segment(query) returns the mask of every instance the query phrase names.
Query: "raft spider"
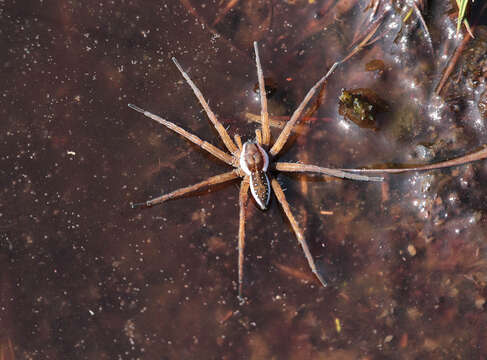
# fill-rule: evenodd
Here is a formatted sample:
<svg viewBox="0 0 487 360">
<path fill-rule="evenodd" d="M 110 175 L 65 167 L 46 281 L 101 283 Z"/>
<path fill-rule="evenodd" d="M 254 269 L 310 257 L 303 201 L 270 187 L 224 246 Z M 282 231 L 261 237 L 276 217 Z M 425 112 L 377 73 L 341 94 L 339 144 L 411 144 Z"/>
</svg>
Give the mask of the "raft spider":
<svg viewBox="0 0 487 360">
<path fill-rule="evenodd" d="M 373 177 L 351 173 L 337 169 L 333 169 L 300 163 L 280 162 L 274 160 L 281 151 L 289 138 L 304 109 L 316 91 L 326 80 L 340 63 L 334 63 L 330 70 L 313 85 L 282 130 L 273 144 L 271 138 L 263 73 L 260 61 L 257 42 L 254 43 L 261 107 L 261 129 L 256 129 L 256 139 L 247 141 L 243 144 L 239 135 L 235 133 L 233 141 L 226 130 L 213 113 L 200 91 L 173 56 L 172 60 L 193 91 L 222 140 L 229 153 L 224 151 L 192 134 L 175 124 L 132 104 L 128 106 L 172 130 L 200 147 L 222 161 L 233 167 L 232 170 L 209 178 L 193 185 L 178 189 L 171 192 L 142 203 L 132 204 L 133 207 L 140 206 L 150 206 L 186 195 L 205 187 L 230 181 L 237 178 L 242 178 L 240 186 L 239 205 L 238 260 L 238 297 L 242 302 L 243 270 L 245 239 L 245 218 L 249 187 L 255 201 L 262 210 L 267 209 L 272 191 L 275 195 L 296 235 L 297 239 L 303 250 L 310 268 L 322 285 L 326 287 L 327 283 L 319 272 L 304 237 L 303 232 L 293 215 L 282 188 L 279 183 L 269 170 L 287 172 L 304 172 L 319 173 L 335 177 L 366 181 L 382 181 L 382 177 Z"/>
</svg>

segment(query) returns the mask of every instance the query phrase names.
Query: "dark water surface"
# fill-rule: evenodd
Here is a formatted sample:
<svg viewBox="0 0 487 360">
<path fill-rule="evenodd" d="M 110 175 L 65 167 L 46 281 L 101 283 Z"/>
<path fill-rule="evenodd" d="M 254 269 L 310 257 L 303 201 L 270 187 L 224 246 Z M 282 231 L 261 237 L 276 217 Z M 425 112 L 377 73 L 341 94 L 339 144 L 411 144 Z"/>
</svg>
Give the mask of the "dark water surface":
<svg viewBox="0 0 487 360">
<path fill-rule="evenodd" d="M 0 7 L 1 30 L 0 159 L 0 360 L 27 359 L 481 359 L 487 356 L 487 243 L 487 165 L 485 161 L 445 170 L 387 176 L 383 184 L 346 181 L 316 176 L 291 176 L 281 173 L 278 177 L 329 287 L 323 289 L 312 275 L 289 224 L 274 198 L 268 211 L 262 212 L 249 201 L 244 292 L 248 302 L 241 307 L 237 300 L 238 182 L 149 209 L 130 209 L 129 205 L 227 171 L 229 167 L 157 124 L 126 107 L 132 102 L 184 127 L 216 145 L 223 147 L 198 103 L 170 60 L 174 55 L 193 78 L 228 131 L 252 139 L 256 125 L 246 119 L 260 111 L 252 41 L 259 40 L 263 69 L 270 87 L 269 110 L 275 120 L 285 121 L 313 84 L 337 60 L 344 57 L 379 22 L 375 41 L 338 69 L 329 80 L 316 111 L 312 112 L 281 159 L 332 167 L 354 167 L 436 162 L 474 151 L 487 142 L 486 125 L 477 104 L 485 87 L 485 72 L 456 68 L 440 97 L 433 92 L 460 39 L 455 39 L 455 19 L 447 18 L 449 2 L 432 1 L 425 10 L 433 51 L 415 14 L 402 24 L 410 8 L 382 1 L 375 15 L 359 1 L 316 1 L 238 2 L 225 13 L 226 2 L 168 1 L 82 1 L 8 1 Z M 387 110 L 375 115 L 376 129 L 358 126 L 338 113 L 340 89 L 370 89 L 387 104 Z M 480 55 L 463 61 L 487 70 L 487 60 Z M 480 36 L 472 48 L 486 46 Z"/>
</svg>

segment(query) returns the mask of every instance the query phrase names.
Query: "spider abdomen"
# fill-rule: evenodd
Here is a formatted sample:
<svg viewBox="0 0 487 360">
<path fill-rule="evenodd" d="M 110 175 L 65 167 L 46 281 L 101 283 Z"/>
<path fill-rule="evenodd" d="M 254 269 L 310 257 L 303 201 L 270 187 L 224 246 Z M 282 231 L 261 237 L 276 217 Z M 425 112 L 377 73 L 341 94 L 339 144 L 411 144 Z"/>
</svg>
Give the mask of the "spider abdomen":
<svg viewBox="0 0 487 360">
<path fill-rule="evenodd" d="M 269 165 L 269 158 L 266 152 L 258 143 L 247 141 L 243 146 L 240 157 L 240 166 L 245 173 L 250 176 L 250 187 L 252 195 L 261 209 L 266 210 L 270 197 L 270 183 L 266 173 Z"/>
<path fill-rule="evenodd" d="M 251 193 L 261 209 L 264 210 L 266 209 L 269 202 L 270 196 L 270 184 L 266 172 L 262 171 L 256 171 L 251 173 L 250 178 L 250 185 Z"/>
</svg>

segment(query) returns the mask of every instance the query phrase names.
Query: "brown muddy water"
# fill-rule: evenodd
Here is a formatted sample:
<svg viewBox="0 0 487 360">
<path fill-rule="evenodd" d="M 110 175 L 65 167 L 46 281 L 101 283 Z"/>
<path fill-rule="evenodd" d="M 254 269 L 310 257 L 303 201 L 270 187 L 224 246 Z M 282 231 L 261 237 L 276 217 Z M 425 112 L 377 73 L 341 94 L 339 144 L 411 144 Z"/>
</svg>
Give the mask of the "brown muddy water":
<svg viewBox="0 0 487 360">
<path fill-rule="evenodd" d="M 268 211 L 262 213 L 253 201 L 249 201 L 244 287 L 247 302 L 240 306 L 237 299 L 238 182 L 146 209 L 130 209 L 130 205 L 226 171 L 228 167 L 175 134 L 126 107 L 130 102 L 164 117 L 218 146 L 223 146 L 192 93 L 170 60 L 174 55 L 198 85 L 228 131 L 252 139 L 257 123 L 248 120 L 260 112 L 252 41 L 259 41 L 262 64 L 269 92 L 269 110 L 275 124 L 285 122 L 311 86 L 337 60 L 346 56 L 374 28 L 373 41 L 336 70 L 309 111 L 281 159 L 332 167 L 378 167 L 437 162 L 475 151 L 486 143 L 487 97 L 485 90 L 487 33 L 475 15 L 469 18 L 477 37 L 469 42 L 439 96 L 434 91 L 462 37 L 455 37 L 456 20 L 447 1 L 417 2 L 432 40 L 408 3 L 383 1 L 366 9 L 366 2 L 346 1 L 124 1 L 109 2 L 89 1 L 8 1 L 1 5 L 0 184 L 0 359 L 481 359 L 487 357 L 487 188 L 487 161 L 442 170 L 389 175 L 381 185 L 316 176 L 277 175 L 319 267 L 330 286 L 322 288 L 312 274 L 287 220 L 274 198 Z M 339 99 L 344 90 L 353 105 L 344 109 Z M 477 3 L 474 14 L 480 13 L 483 4 Z"/>
</svg>

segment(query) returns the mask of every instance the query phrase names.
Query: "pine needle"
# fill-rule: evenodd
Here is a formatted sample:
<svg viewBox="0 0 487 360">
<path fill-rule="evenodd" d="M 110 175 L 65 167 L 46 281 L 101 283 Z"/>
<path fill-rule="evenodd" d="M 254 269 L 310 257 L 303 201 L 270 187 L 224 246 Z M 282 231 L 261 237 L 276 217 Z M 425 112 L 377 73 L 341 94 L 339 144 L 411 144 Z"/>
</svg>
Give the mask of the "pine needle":
<svg viewBox="0 0 487 360">
<path fill-rule="evenodd" d="M 462 22 L 464 24 L 467 30 L 472 37 L 473 37 L 468 21 L 465 18 L 466 9 L 468 4 L 469 0 L 456 0 L 457 5 L 459 10 L 458 14 L 457 27 L 457 34 L 459 33 L 461 26 Z"/>
</svg>

